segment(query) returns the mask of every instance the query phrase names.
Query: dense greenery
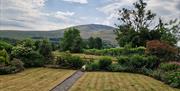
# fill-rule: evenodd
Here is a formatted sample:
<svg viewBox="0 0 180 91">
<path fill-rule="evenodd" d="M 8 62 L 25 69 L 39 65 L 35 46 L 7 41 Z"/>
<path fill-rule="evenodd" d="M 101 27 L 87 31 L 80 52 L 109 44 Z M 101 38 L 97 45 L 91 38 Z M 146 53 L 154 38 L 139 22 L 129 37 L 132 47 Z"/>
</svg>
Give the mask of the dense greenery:
<svg viewBox="0 0 180 91">
<path fill-rule="evenodd" d="M 99 37 L 95 37 L 97 38 L 90 37 L 87 42 L 88 42 L 87 45 L 89 49 L 102 49 L 103 45 L 103 42 L 101 38 Z"/>
<path fill-rule="evenodd" d="M 117 37 L 116 38 L 119 44 L 119 46 L 123 47 L 127 44 L 131 44 L 133 47 L 144 46 L 145 46 L 147 41 L 152 40 L 161 40 L 173 45 L 177 43 L 178 36 L 179 37 L 177 33 L 180 33 L 178 32 L 180 28 L 180 26 L 179 28 L 180 22 L 177 22 L 177 20 L 171 21 L 168 23 L 163 23 L 161 19 L 159 19 L 159 21 L 158 25 L 151 24 L 158 21 L 155 20 L 155 18 L 156 14 L 151 12 L 151 10 L 146 10 L 147 3 L 144 2 L 144 0 L 140 0 L 132 5 L 135 7 L 132 10 L 124 8 L 121 10 L 119 10 L 119 16 L 118 20 L 122 23 L 119 25 L 120 24 L 115 24 L 117 25 L 117 29 L 114 31 Z"/>
<path fill-rule="evenodd" d="M 105 55 L 114 56 L 125 55 L 140 54 L 140 55 L 145 53 L 145 48 L 144 47 L 132 48 L 123 47 L 119 48 L 115 48 L 105 49 L 100 50 L 94 49 L 86 49 L 82 52 L 86 54 L 99 55 Z"/>
<path fill-rule="evenodd" d="M 37 46 L 39 46 L 38 50 L 41 55 L 44 56 L 44 57 L 46 61 L 45 63 L 47 63 L 45 64 L 52 62 L 50 61 L 52 58 L 52 52 L 51 54 L 52 50 L 52 44 L 47 40 L 43 40 L 41 41 L 40 41 L 39 45 Z"/>
<path fill-rule="evenodd" d="M 13 46 L 10 44 L 4 41 L 1 41 L 0 39 L 0 50 L 3 50 L 4 49 L 9 52 L 11 51 Z"/>
<path fill-rule="evenodd" d="M 75 52 L 76 53 L 77 52 L 81 52 L 82 50 L 82 38 L 81 38 L 79 30 L 74 28 L 70 28 L 64 32 L 64 36 L 61 41 L 60 44 L 61 49 L 62 51 L 66 51 Z"/>
<path fill-rule="evenodd" d="M 54 63 L 55 65 L 59 65 L 60 68 L 70 68 L 77 69 L 81 68 L 84 64 L 85 62 L 78 56 L 73 56 L 69 53 L 67 52 L 62 54 L 58 56 L 56 56 L 56 57 L 54 61 L 56 61 Z"/>
<path fill-rule="evenodd" d="M 9 56 L 9 55 L 5 49 L 4 49 L 0 51 L 0 66 L 7 65 L 9 64 L 9 59 L 10 61 Z"/>
</svg>

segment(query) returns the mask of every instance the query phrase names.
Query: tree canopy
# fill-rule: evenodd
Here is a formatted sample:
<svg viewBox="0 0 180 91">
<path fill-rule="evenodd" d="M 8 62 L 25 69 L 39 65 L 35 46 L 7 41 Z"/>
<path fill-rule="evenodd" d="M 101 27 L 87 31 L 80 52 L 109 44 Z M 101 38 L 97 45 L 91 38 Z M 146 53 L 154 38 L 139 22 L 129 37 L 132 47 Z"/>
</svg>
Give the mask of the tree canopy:
<svg viewBox="0 0 180 91">
<path fill-rule="evenodd" d="M 62 51 L 65 51 L 78 52 L 82 51 L 82 38 L 81 38 L 79 30 L 74 28 L 71 28 L 67 29 L 64 33 L 64 35 L 61 41 L 60 42 L 60 46 Z"/>
<path fill-rule="evenodd" d="M 132 10 L 124 8 L 121 11 L 120 9 L 118 14 L 119 16 L 118 21 L 120 21 L 120 24 L 116 24 L 117 28 L 115 31 L 114 31 L 117 37 L 116 38 L 120 46 L 124 47 L 127 44 L 132 44 L 133 47 L 144 46 L 148 40 L 161 40 L 173 45 L 177 43 L 178 34 L 180 29 L 180 23 L 178 23 L 178 20 L 171 21 L 168 23 L 163 23 L 161 17 L 158 22 L 156 18 L 156 14 L 151 12 L 151 10 L 146 10 L 147 3 L 142 0 L 137 1 L 139 2 L 133 3 L 134 8 Z M 159 24 L 155 25 L 154 24 L 155 22 Z"/>
</svg>

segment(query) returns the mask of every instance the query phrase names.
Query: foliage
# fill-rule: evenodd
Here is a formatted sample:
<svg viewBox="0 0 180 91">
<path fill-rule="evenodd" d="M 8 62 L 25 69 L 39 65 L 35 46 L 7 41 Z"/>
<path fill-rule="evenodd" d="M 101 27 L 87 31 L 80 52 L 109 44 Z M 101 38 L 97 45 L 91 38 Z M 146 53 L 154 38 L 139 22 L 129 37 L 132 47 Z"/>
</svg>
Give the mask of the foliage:
<svg viewBox="0 0 180 91">
<path fill-rule="evenodd" d="M 126 63 L 127 65 L 128 66 L 129 66 L 136 69 L 137 68 L 143 68 L 143 67 L 147 68 L 152 69 L 156 67 L 157 67 L 157 66 L 159 63 L 158 59 L 156 57 L 150 56 L 146 57 L 138 55 L 134 55 L 130 57 L 130 61 Z"/>
<path fill-rule="evenodd" d="M 17 59 L 13 59 L 10 63 L 11 66 L 16 68 L 15 71 L 16 72 L 18 72 L 24 70 L 24 64 L 21 60 Z"/>
<path fill-rule="evenodd" d="M 161 42 L 157 40 L 151 40 L 153 41 L 148 41 L 146 45 L 146 53 L 152 55 L 154 55 L 164 60 L 169 61 L 175 60 L 177 55 L 178 55 L 178 49 L 168 44 Z"/>
<path fill-rule="evenodd" d="M 91 63 L 86 65 L 86 70 L 89 71 L 96 71 L 100 70 L 100 68 L 98 62 L 94 61 L 96 62 L 91 62 Z"/>
<path fill-rule="evenodd" d="M 125 63 L 129 61 L 129 57 L 127 56 L 119 56 L 118 58 L 117 56 L 118 63 L 122 65 L 126 64 Z"/>
<path fill-rule="evenodd" d="M 84 61 L 78 56 L 73 56 L 69 53 L 65 53 L 61 54 L 61 55 L 56 57 L 55 62 L 55 64 L 59 65 L 60 67 L 67 68 L 73 68 L 77 69 L 81 68 L 84 64 Z"/>
<path fill-rule="evenodd" d="M 88 48 L 93 49 L 93 48 L 98 49 L 102 49 L 103 45 L 103 42 L 101 38 L 99 37 L 95 37 L 97 38 L 90 37 L 88 40 Z"/>
<path fill-rule="evenodd" d="M 169 74 L 168 72 L 165 78 L 165 82 L 169 84 L 171 85 L 169 86 L 176 87 L 180 88 L 180 72 L 170 72 Z"/>
<path fill-rule="evenodd" d="M 49 63 L 52 57 L 51 51 L 52 53 L 52 48 L 51 43 L 47 40 L 42 40 L 39 45 L 39 53 L 43 56 L 45 56 L 43 57 L 47 60 L 46 61 L 45 63 Z"/>
<path fill-rule="evenodd" d="M 112 64 L 108 67 L 108 71 L 115 72 L 123 72 L 127 70 L 128 68 L 122 65 L 118 64 Z"/>
<path fill-rule="evenodd" d="M 0 50 L 1 50 L 5 49 L 8 53 L 9 52 L 11 51 L 13 46 L 10 44 L 4 41 L 1 41 L 0 39 Z"/>
<path fill-rule="evenodd" d="M 70 67 L 74 68 L 78 68 L 78 69 L 82 67 L 84 64 L 83 60 L 78 56 L 71 56 L 69 61 L 68 59 L 67 61 L 70 66 Z"/>
<path fill-rule="evenodd" d="M 74 28 L 70 28 L 64 32 L 64 36 L 61 41 L 60 44 L 61 50 L 64 51 L 68 51 L 69 50 L 71 52 L 81 52 L 82 50 L 82 38 L 81 38 L 79 30 Z"/>
<path fill-rule="evenodd" d="M 4 49 L 2 50 L 0 50 L 0 65 L 8 65 L 9 64 L 9 60 L 10 60 L 9 56 L 6 50 Z"/>
<path fill-rule="evenodd" d="M 43 60 L 44 60 L 43 56 L 37 52 L 35 51 L 31 48 L 20 46 L 15 46 L 17 47 L 13 47 L 11 54 L 13 58 L 15 58 L 19 59 L 23 62 L 25 67 L 36 67 L 43 66 L 44 62 Z"/>
<path fill-rule="evenodd" d="M 127 55 L 140 54 L 141 55 L 145 53 L 145 48 L 143 47 L 139 47 L 137 48 L 117 48 L 103 49 L 99 50 L 95 49 L 87 49 L 83 51 L 85 54 L 98 55 L 107 55 L 112 56 Z"/>
<path fill-rule="evenodd" d="M 108 57 L 101 57 L 103 58 L 99 59 L 99 64 L 98 62 L 100 69 L 105 70 L 109 69 L 108 68 L 112 63 L 112 59 Z"/>
<path fill-rule="evenodd" d="M 2 66 L 4 67 L 0 67 L 0 75 L 9 74 L 13 73 L 14 71 L 15 69 L 16 71 L 16 67 L 12 66 Z"/>
<path fill-rule="evenodd" d="M 119 17 L 118 19 L 121 23 L 121 25 L 115 24 L 117 25 L 117 29 L 114 31 L 117 37 L 116 38 L 119 44 L 119 46 L 123 47 L 127 44 L 132 44 L 132 47 L 144 46 L 146 45 L 146 41 L 151 40 L 162 40 L 172 45 L 176 44 L 178 36 L 178 32 L 180 28 L 179 26 L 180 22 L 178 23 L 177 23 L 178 21 L 177 20 L 171 21 L 168 23 L 163 23 L 161 19 L 159 19 L 159 24 L 154 26 L 152 23 L 156 22 L 155 19 L 156 14 L 151 12 L 151 10 L 146 10 L 147 3 L 144 2 L 144 0 L 139 0 L 139 1 L 133 4 L 134 8 L 130 10 L 130 9 L 123 8 L 122 10 L 119 10 Z"/>
<path fill-rule="evenodd" d="M 163 70 L 164 71 L 169 71 L 178 70 L 176 69 L 180 68 L 180 65 L 172 63 L 162 63 L 159 65 L 159 69 Z"/>
<path fill-rule="evenodd" d="M 26 39 L 24 40 L 23 40 L 18 43 L 17 42 L 17 46 L 21 46 L 30 48 L 35 49 L 34 43 L 36 43 L 31 39 Z"/>
</svg>

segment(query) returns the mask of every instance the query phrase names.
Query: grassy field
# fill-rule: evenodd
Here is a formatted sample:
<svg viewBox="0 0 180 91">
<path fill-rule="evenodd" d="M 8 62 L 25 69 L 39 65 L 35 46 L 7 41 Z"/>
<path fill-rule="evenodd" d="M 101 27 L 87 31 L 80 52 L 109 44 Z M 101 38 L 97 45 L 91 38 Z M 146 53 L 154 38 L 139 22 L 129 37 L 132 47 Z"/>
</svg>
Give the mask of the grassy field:
<svg viewBox="0 0 180 91">
<path fill-rule="evenodd" d="M 0 91 L 48 91 L 65 79 L 76 71 L 72 70 L 57 69 L 43 68 L 34 68 L 32 69 L 28 69 L 22 72 L 16 74 L 6 75 L 1 75 L 0 78 Z"/>
<path fill-rule="evenodd" d="M 161 82 L 154 79 L 153 78 L 142 75 L 129 73 L 119 73 L 101 72 L 86 72 L 84 76 L 80 78 L 70 90 L 71 91 L 180 91 L 179 89 L 175 89 L 168 86 Z"/>
</svg>

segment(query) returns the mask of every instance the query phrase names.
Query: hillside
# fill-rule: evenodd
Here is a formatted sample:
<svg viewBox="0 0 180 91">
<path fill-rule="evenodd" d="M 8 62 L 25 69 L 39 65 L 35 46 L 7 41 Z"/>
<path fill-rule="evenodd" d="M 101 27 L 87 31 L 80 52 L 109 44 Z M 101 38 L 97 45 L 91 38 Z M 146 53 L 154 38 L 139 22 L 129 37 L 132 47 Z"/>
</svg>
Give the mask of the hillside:
<svg viewBox="0 0 180 91">
<path fill-rule="evenodd" d="M 108 26 L 104 25 L 92 24 L 86 24 L 88 25 L 84 25 L 74 26 L 74 27 L 80 30 L 81 34 L 81 36 L 85 39 L 89 38 L 91 36 L 96 37 L 100 37 L 104 40 L 107 40 L 113 42 L 111 43 L 115 43 L 115 34 L 114 36 L 113 31 L 115 28 Z M 10 30 L 1 30 L 0 33 L 0 37 L 12 38 L 16 39 L 20 39 L 29 38 L 36 37 L 53 38 L 60 38 L 62 37 L 64 32 L 67 28 L 65 29 L 56 30 L 48 31 L 26 31 Z"/>
</svg>

